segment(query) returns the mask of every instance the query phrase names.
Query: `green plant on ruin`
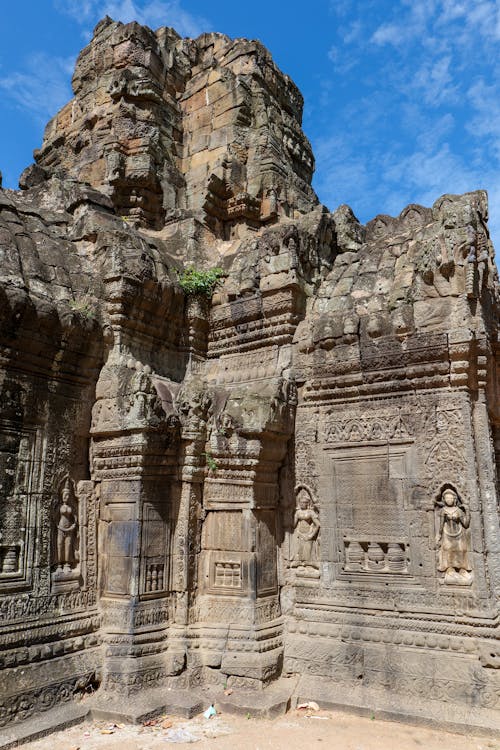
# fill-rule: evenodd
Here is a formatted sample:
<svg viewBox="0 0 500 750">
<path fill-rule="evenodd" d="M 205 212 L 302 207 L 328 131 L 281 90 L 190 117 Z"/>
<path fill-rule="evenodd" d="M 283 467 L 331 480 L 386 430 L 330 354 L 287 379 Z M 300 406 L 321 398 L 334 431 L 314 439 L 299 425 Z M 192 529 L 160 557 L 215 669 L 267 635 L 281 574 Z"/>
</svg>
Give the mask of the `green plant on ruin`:
<svg viewBox="0 0 500 750">
<path fill-rule="evenodd" d="M 180 285 L 186 294 L 192 296 L 198 295 L 207 297 L 211 296 L 217 285 L 221 282 L 221 278 L 225 275 L 223 269 L 216 267 L 205 271 L 197 269 L 193 267 L 189 267 L 178 273 L 178 280 Z"/>
<path fill-rule="evenodd" d="M 74 313 L 84 320 L 95 320 L 97 312 L 96 300 L 87 293 L 75 299 L 69 301 L 69 306 L 73 313 Z"/>
<path fill-rule="evenodd" d="M 215 472 L 219 466 L 211 453 L 208 452 L 203 454 L 205 458 L 206 464 L 209 470 L 210 471 Z"/>
</svg>

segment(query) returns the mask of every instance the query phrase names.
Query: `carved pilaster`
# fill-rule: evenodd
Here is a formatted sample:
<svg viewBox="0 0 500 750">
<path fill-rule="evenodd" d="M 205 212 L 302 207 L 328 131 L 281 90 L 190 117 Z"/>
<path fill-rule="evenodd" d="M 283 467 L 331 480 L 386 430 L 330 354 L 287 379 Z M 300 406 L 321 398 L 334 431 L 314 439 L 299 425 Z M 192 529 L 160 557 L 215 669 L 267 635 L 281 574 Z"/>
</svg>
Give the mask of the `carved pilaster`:
<svg viewBox="0 0 500 750">
<path fill-rule="evenodd" d="M 206 663 L 217 666 L 237 684 L 265 683 L 277 675 L 282 656 L 282 623 L 278 592 L 277 550 L 279 529 L 278 514 L 278 474 L 284 458 L 293 423 L 296 398 L 294 383 L 276 378 L 265 383 L 258 394 L 243 388 L 236 388 L 216 400 L 206 452 L 210 454 L 211 465 L 205 481 L 203 503 L 205 513 L 200 560 L 200 594 L 199 617 L 208 640 L 204 647 Z M 222 653 L 213 647 L 224 632 L 228 647 Z"/>
<path fill-rule="evenodd" d="M 150 368 L 129 357 L 124 358 L 114 349 L 101 375 L 97 390 L 98 399 L 93 409 L 92 442 L 93 475 L 100 484 L 100 583 L 105 659 L 103 670 L 104 688 L 126 693 L 139 689 L 143 684 L 156 682 L 179 670 L 179 660 L 167 652 L 168 644 L 165 640 L 165 631 L 171 618 L 174 517 L 173 508 L 178 430 L 178 420 L 165 414 Z M 146 632 L 148 645 L 143 645 Z"/>
</svg>

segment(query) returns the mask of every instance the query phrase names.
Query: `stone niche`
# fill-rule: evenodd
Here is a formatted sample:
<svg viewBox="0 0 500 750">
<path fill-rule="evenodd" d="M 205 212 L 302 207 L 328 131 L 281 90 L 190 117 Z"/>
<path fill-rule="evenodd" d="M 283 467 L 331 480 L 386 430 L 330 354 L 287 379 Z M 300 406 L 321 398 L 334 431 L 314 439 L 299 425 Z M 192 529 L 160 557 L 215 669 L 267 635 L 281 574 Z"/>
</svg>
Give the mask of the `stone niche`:
<svg viewBox="0 0 500 750">
<path fill-rule="evenodd" d="M 302 96 L 260 43 L 213 34 L 182 40 L 172 28 L 153 30 L 104 18 L 76 62 L 72 99 L 49 123 L 35 161 L 21 176 L 19 191 L 0 190 L 0 563 L 0 726 L 11 725 L 90 691 L 97 706 L 127 702 L 150 688 L 258 691 L 288 675 L 299 699 L 372 708 L 431 721 L 497 727 L 500 704 L 498 475 L 499 415 L 498 277 L 487 226 L 487 195 L 481 191 L 441 197 L 429 208 L 411 204 L 396 217 L 379 216 L 363 227 L 345 204 L 332 213 L 319 204 L 310 184 L 315 160 L 301 126 Z M 217 266 L 223 274 L 207 295 L 186 290 L 181 271 L 191 267 L 203 274 Z"/>
</svg>

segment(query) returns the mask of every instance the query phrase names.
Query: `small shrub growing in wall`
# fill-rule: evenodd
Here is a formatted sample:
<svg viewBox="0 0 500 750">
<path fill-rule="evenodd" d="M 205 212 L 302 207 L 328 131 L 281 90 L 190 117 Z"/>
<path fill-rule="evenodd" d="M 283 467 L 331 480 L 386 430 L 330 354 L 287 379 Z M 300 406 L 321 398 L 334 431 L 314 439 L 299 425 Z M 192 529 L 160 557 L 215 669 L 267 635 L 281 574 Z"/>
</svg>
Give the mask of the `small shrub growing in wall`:
<svg viewBox="0 0 500 750">
<path fill-rule="evenodd" d="M 88 294 L 85 294 L 80 297 L 70 301 L 69 304 L 70 310 L 84 320 L 94 320 L 97 315 L 97 311 L 96 300 Z"/>
<path fill-rule="evenodd" d="M 218 469 L 218 465 L 211 453 L 206 453 L 202 455 L 204 455 L 207 467 L 210 472 L 214 472 Z"/>
<path fill-rule="evenodd" d="M 205 271 L 199 270 L 193 267 L 189 267 L 178 274 L 179 284 L 187 295 L 193 296 L 198 295 L 210 297 L 224 275 L 224 270 L 218 267 Z"/>
</svg>

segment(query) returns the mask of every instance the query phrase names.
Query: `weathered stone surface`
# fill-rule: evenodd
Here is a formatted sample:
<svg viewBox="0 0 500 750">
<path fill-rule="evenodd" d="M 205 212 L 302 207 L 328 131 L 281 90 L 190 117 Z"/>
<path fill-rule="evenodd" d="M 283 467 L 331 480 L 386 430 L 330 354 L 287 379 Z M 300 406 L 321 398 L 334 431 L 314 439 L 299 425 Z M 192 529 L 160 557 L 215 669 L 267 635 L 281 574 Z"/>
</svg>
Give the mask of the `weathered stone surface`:
<svg viewBox="0 0 500 750">
<path fill-rule="evenodd" d="M 253 690 L 239 690 L 233 691 L 227 690 L 215 696 L 215 706 L 224 713 L 237 714 L 253 718 L 262 718 L 271 719 L 284 714 L 292 707 L 292 696 L 297 682 L 293 679 L 283 679 L 264 690 L 259 691 Z"/>
<path fill-rule="evenodd" d="M 315 164 L 310 146 L 301 129 L 303 98 L 293 82 L 276 68 L 268 51 L 259 43 L 241 39 L 233 40 L 221 34 L 205 34 L 195 40 L 182 39 L 171 29 L 152 30 L 134 23 L 125 26 L 105 18 L 96 28 L 94 38 L 79 56 L 73 79 L 74 97 L 47 126 L 42 147 L 36 155 L 37 164 L 48 174 L 68 175 L 99 188 L 110 195 L 118 213 L 131 218 L 135 223 L 161 229 L 166 223 L 183 218 L 200 217 L 222 239 L 238 238 L 242 225 L 255 229 L 280 217 L 306 211 L 318 201 L 309 185 Z"/>
<path fill-rule="evenodd" d="M 498 647 L 500 564 L 497 469 L 500 446 L 498 398 L 498 278 L 487 228 L 487 199 L 484 192 L 442 196 L 431 209 L 411 204 L 397 217 L 379 216 L 363 227 L 346 205 L 332 213 L 320 206 L 309 184 L 314 161 L 300 126 L 302 97 L 259 43 L 212 34 L 181 40 L 171 28 L 157 31 L 104 19 L 78 60 L 73 81 L 75 97 L 48 125 L 36 164 L 23 173 L 20 192 L 0 190 L 0 667 L 0 725 L 17 722 L 99 687 L 95 699 L 102 709 L 131 702 L 130 716 L 141 716 L 143 691 L 232 690 L 232 702 L 246 707 L 253 688 L 262 706 L 274 703 L 260 691 L 281 675 L 302 675 L 301 687 L 317 683 L 317 697 L 360 706 L 376 695 L 383 710 L 453 722 L 466 711 L 478 726 L 493 726 L 500 706 L 500 655 Z M 188 266 L 202 272 L 219 265 L 225 274 L 211 295 L 186 293 L 177 274 Z"/>
<path fill-rule="evenodd" d="M 87 702 L 89 712 L 94 720 L 102 720 L 112 722 L 123 722 L 137 724 L 141 724 L 157 716 L 166 714 L 191 718 L 201 713 L 204 708 L 204 698 L 192 690 L 181 690 L 150 689 L 142 691 L 130 704 L 125 704 L 120 696 L 110 694 L 106 695 L 97 694 Z"/>
</svg>

